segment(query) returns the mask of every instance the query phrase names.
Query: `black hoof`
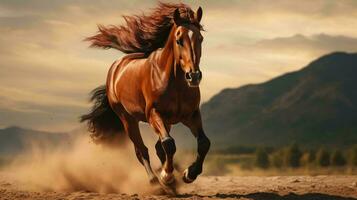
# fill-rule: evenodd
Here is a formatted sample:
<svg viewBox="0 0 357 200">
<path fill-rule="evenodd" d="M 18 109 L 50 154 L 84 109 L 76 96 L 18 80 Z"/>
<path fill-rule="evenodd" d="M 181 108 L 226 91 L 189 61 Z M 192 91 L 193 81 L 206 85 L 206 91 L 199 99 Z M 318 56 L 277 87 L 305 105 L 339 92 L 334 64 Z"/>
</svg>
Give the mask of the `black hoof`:
<svg viewBox="0 0 357 200">
<path fill-rule="evenodd" d="M 188 169 L 186 169 L 183 174 L 182 180 L 186 183 L 191 183 L 197 178 L 190 178 L 189 176 Z"/>
</svg>

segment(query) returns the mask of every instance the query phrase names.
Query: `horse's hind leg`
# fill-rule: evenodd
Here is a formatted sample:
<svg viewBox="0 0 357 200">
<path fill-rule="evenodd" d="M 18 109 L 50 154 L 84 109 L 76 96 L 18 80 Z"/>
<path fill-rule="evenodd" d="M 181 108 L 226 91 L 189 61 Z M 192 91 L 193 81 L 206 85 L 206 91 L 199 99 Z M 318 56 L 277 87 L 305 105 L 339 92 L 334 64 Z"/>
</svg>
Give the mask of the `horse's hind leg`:
<svg viewBox="0 0 357 200">
<path fill-rule="evenodd" d="M 190 118 L 182 122 L 191 130 L 191 131 L 197 140 L 197 146 L 198 144 L 197 150 L 198 154 L 195 162 L 190 165 L 184 172 L 183 179 L 184 182 L 189 183 L 193 182 L 202 171 L 203 164 L 205 157 L 209 150 L 210 146 L 210 141 L 206 135 L 205 134 L 203 130 L 200 112 L 196 111 Z"/>
<path fill-rule="evenodd" d="M 126 120 L 121 120 L 126 122 L 127 123 L 123 123 L 127 133 L 132 142 L 133 142 L 136 154 L 137 157 L 141 164 L 144 166 L 149 178 L 151 184 L 152 183 L 153 184 L 158 182 L 158 180 L 153 171 L 150 164 L 149 154 L 148 153 L 148 149 L 145 145 L 142 139 L 138 125 L 138 121 L 131 119 L 124 119 Z"/>
</svg>

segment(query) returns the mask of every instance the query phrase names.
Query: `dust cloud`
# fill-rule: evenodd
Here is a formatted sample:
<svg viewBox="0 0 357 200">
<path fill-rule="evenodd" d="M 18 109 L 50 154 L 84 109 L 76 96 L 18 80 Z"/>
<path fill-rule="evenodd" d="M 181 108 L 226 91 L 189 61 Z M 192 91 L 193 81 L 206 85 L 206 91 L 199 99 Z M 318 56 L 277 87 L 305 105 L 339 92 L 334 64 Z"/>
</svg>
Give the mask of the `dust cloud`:
<svg viewBox="0 0 357 200">
<path fill-rule="evenodd" d="M 131 143 L 124 144 L 123 146 L 114 149 L 94 144 L 88 136 L 80 136 L 75 139 L 72 145 L 65 146 L 46 151 L 46 150 L 36 148 L 36 145 L 32 145 L 31 151 L 17 157 L 12 164 L 5 169 L 15 181 L 19 182 L 27 189 L 37 191 L 66 191 L 70 192 L 77 191 L 86 191 L 104 193 L 136 193 L 143 194 L 152 192 L 144 169 L 137 160 Z"/>
</svg>

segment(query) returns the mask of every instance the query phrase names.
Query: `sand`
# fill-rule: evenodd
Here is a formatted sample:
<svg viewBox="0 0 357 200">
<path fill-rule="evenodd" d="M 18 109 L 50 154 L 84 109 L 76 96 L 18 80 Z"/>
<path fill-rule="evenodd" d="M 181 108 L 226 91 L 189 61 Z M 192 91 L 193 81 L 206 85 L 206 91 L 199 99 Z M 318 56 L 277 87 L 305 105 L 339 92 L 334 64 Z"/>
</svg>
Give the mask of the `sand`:
<svg viewBox="0 0 357 200">
<path fill-rule="evenodd" d="M 202 176 L 195 182 L 191 184 L 182 184 L 178 189 L 178 194 L 175 196 L 162 195 L 141 191 L 140 187 L 133 189 L 131 193 L 103 192 L 96 192 L 83 190 L 73 191 L 49 191 L 28 189 L 25 185 L 21 185 L 21 183 L 11 180 L 7 174 L 0 173 L 0 200 L 13 200 L 26 199 L 30 200 L 47 199 L 66 199 L 70 200 L 79 199 L 107 200 L 112 199 L 150 199 L 154 200 L 159 199 L 249 199 L 253 200 L 286 199 L 307 199 L 311 200 L 320 199 L 337 199 L 342 200 L 353 199 L 357 199 L 357 176 L 284 176 L 262 177 L 253 176 L 247 177 L 213 176 Z"/>
</svg>

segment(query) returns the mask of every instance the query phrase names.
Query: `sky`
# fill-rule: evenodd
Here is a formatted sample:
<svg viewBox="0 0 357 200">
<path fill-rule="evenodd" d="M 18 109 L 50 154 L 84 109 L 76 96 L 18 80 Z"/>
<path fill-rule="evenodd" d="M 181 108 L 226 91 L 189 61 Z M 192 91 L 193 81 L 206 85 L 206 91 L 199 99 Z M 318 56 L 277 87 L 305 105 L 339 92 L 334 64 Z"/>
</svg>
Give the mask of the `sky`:
<svg viewBox="0 0 357 200">
<path fill-rule="evenodd" d="M 82 41 L 85 37 L 93 35 L 97 31 L 96 24 L 123 24 L 122 15 L 147 13 L 157 5 L 157 1 L 143 0 L 50 0 L 0 0 L 0 128 L 14 125 L 48 131 L 66 131 L 74 129 L 79 126 L 78 117 L 89 110 L 88 93 L 94 88 L 104 83 L 108 69 L 113 62 L 125 55 L 118 51 L 88 48 L 88 43 Z M 194 0 L 181 2 L 189 4 L 194 11 L 200 6 L 204 9 L 202 23 L 206 31 L 202 33 L 204 37 L 202 58 L 200 67 L 203 72 L 203 80 L 201 84 L 202 102 L 206 101 L 224 88 L 234 88 L 247 84 L 263 82 L 287 72 L 298 70 L 320 56 L 335 51 L 357 52 L 357 1 L 353 0 L 274 0 Z"/>
</svg>

